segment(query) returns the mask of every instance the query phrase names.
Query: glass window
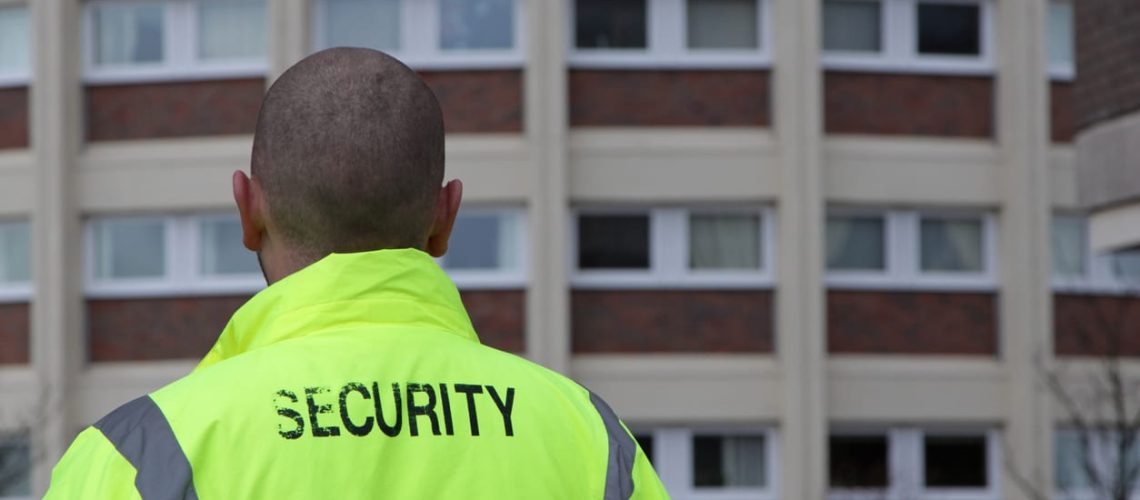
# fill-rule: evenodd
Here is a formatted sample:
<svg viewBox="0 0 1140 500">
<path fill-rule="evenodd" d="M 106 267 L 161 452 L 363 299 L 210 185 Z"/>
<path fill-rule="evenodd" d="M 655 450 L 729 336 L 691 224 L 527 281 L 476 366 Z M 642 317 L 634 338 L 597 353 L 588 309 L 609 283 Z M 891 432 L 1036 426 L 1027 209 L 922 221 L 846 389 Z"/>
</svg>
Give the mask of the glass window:
<svg viewBox="0 0 1140 500">
<path fill-rule="evenodd" d="M 575 0 L 576 30 L 576 47 L 581 48 L 647 48 L 647 0 Z"/>
<path fill-rule="evenodd" d="M 1130 284 L 1140 283 L 1140 247 L 1133 247 L 1127 249 L 1116 251 L 1111 254 L 1111 261 L 1113 272 L 1117 278 Z"/>
<path fill-rule="evenodd" d="M 441 0 L 440 9 L 440 44 L 442 49 L 508 49 L 514 46 L 514 0 Z"/>
<path fill-rule="evenodd" d="M 30 224 L 26 222 L 0 223 L 0 284 L 25 283 L 30 282 L 31 272 L 31 243 Z"/>
<path fill-rule="evenodd" d="M 451 235 L 448 252 L 442 260 L 443 266 L 449 269 L 462 270 L 486 270 L 513 269 L 517 267 L 517 245 L 518 229 L 516 218 L 497 214 L 469 214 L 461 213 L 457 219 Z"/>
<path fill-rule="evenodd" d="M 981 10 L 978 5 L 929 3 L 920 3 L 917 8 L 918 50 L 920 54 L 977 56 L 981 54 Z"/>
<path fill-rule="evenodd" d="M 762 487 L 767 484 L 766 471 L 765 440 L 763 436 L 717 436 L 699 435 L 693 437 L 692 444 L 693 453 L 692 460 L 694 487 Z"/>
<path fill-rule="evenodd" d="M 888 439 L 885 435 L 869 435 L 867 436 L 831 436 L 829 441 L 830 483 L 832 488 L 848 489 L 865 488 L 884 488 L 889 486 L 888 475 L 889 466 Z"/>
<path fill-rule="evenodd" d="M 1080 442 L 1078 434 L 1074 432 L 1057 432 L 1055 446 L 1055 478 L 1057 489 L 1063 492 L 1067 491 L 1084 489 L 1090 486 L 1091 482 L 1085 471 L 1085 461 L 1086 453 Z"/>
<path fill-rule="evenodd" d="M 164 23 L 165 7 L 160 4 L 137 3 L 139 4 L 111 4 L 94 6 L 95 52 L 95 63 L 99 65 L 119 65 L 161 63 L 164 57 L 164 39 L 166 27 Z"/>
<path fill-rule="evenodd" d="M 326 47 L 350 46 L 371 48 L 382 50 L 392 50 L 399 49 L 400 31 L 400 0 L 324 0 L 325 12 L 323 28 Z"/>
<path fill-rule="evenodd" d="M 103 279 L 162 278 L 165 274 L 165 264 L 166 246 L 165 242 L 166 228 L 165 221 L 161 219 L 137 218 L 124 218 L 122 219 L 105 219 L 94 222 L 95 246 L 95 278 Z"/>
<path fill-rule="evenodd" d="M 759 47 L 758 0 L 687 0 L 687 21 L 688 47 L 698 49 L 743 49 Z"/>
<path fill-rule="evenodd" d="M 984 270 L 983 226 L 981 221 L 976 219 L 944 219 L 924 217 L 921 221 L 920 250 L 921 269 L 925 271 L 942 272 L 980 272 Z"/>
<path fill-rule="evenodd" d="M 1071 277 L 1078 277 L 1084 275 L 1086 271 L 1087 254 L 1086 247 L 1086 225 L 1083 217 L 1068 215 L 1058 215 L 1053 218 L 1051 235 L 1052 249 L 1053 272 L 1058 276 Z"/>
<path fill-rule="evenodd" d="M 30 36 L 28 11 L 26 7 L 20 6 L 0 7 L 0 73 L 27 72 L 30 67 Z"/>
<path fill-rule="evenodd" d="M 1074 18 L 1072 3 L 1055 1 L 1050 3 L 1048 20 L 1049 24 L 1047 31 L 1048 36 L 1049 63 L 1063 65 L 1072 64 L 1074 60 Z"/>
<path fill-rule="evenodd" d="M 199 224 L 201 236 L 200 244 L 201 270 L 204 275 L 261 275 L 261 270 L 255 253 L 250 251 L 244 247 L 241 226 L 237 217 L 229 218 L 209 218 L 201 220 Z"/>
<path fill-rule="evenodd" d="M 761 267 L 761 252 L 760 238 L 761 224 L 759 215 L 691 215 L 690 220 L 690 268 L 699 270 L 732 269 L 755 270 Z"/>
<path fill-rule="evenodd" d="M 881 2 L 874 1 L 825 0 L 823 4 L 823 14 L 824 50 L 829 51 L 860 52 L 879 52 L 881 48 Z"/>
<path fill-rule="evenodd" d="M 265 0 L 203 0 L 198 6 L 198 25 L 199 57 L 204 60 L 238 60 L 264 58 L 266 54 L 267 37 Z"/>
<path fill-rule="evenodd" d="M 948 488 L 984 488 L 988 486 L 988 472 L 987 439 L 983 436 L 926 436 L 924 442 L 925 472 L 925 483 L 927 487 Z"/>
<path fill-rule="evenodd" d="M 30 479 L 32 466 L 30 448 L 27 438 L 22 435 L 0 435 L 0 498 L 15 497 L 31 497 Z"/>
<path fill-rule="evenodd" d="M 828 216 L 826 226 L 826 259 L 828 270 L 854 270 L 868 271 L 886 270 L 885 227 L 884 218 L 875 216 Z"/>
<path fill-rule="evenodd" d="M 648 269 L 650 265 L 650 235 L 648 215 L 584 215 L 579 217 L 578 236 L 578 266 L 582 269 Z"/>
</svg>

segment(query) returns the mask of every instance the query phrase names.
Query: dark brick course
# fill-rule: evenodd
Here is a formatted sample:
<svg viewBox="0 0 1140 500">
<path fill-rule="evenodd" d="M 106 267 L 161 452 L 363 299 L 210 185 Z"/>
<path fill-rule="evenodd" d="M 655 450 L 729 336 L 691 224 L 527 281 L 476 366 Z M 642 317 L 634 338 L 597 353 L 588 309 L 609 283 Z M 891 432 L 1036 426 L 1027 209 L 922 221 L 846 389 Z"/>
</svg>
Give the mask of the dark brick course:
<svg viewBox="0 0 1140 500">
<path fill-rule="evenodd" d="M 1082 130 L 1100 122 L 1140 110 L 1140 67 L 1135 63 L 1136 55 L 1140 53 L 1140 3 L 1135 0 L 1080 0 L 1074 2 L 1076 37 L 1076 60 L 1077 74 L 1074 89 L 1077 129 Z"/>
<path fill-rule="evenodd" d="M 988 77 L 975 77 L 932 75 L 912 75 L 827 71 L 824 76 L 825 129 L 826 133 L 991 138 L 993 134 L 993 79 Z"/>
<path fill-rule="evenodd" d="M 1051 135 L 1053 143 L 1071 143 L 1075 137 L 1076 129 L 1076 123 L 1074 114 L 1073 91 L 1073 84 L 1066 82 L 1053 82 L 1050 87 Z"/>
<path fill-rule="evenodd" d="M 144 299 L 92 299 L 87 301 L 87 324 L 90 361 L 96 362 L 183 359 L 200 359 L 211 348 L 233 313 L 248 300 L 248 296 L 226 297 L 187 297 Z"/>
<path fill-rule="evenodd" d="M 522 354 L 525 350 L 525 292 L 521 290 L 508 290 L 504 291 L 461 291 L 461 297 L 482 343 L 503 350 Z"/>
<path fill-rule="evenodd" d="M 998 326 L 996 295 L 991 293 L 975 293 L 851 291 L 828 291 L 827 298 L 828 351 L 832 353 L 963 355 L 996 355 L 998 351 Z"/>
<path fill-rule="evenodd" d="M 572 345 L 574 353 L 713 352 L 773 352 L 773 330 L 772 293 L 768 291 L 572 291 Z"/>
<path fill-rule="evenodd" d="M 1140 296 L 1121 296 L 1054 294 L 1054 344 L 1056 356 L 1103 356 L 1111 354 L 1127 357 L 1140 357 Z"/>
<path fill-rule="evenodd" d="M 30 359 L 30 339 L 29 320 L 30 308 L 28 303 L 13 303 L 9 304 L 0 304 L 0 365 L 17 364 L 28 364 Z"/>
<path fill-rule="evenodd" d="M 572 70 L 568 73 L 570 125 L 578 127 L 601 126 L 769 126 L 770 72 L 757 70 Z"/>
<path fill-rule="evenodd" d="M 30 145 L 29 132 L 29 93 L 27 87 L 0 88 L 0 149 L 9 149 L 26 148 Z"/>
<path fill-rule="evenodd" d="M 447 133 L 506 132 L 520 132 L 523 127 L 523 89 L 522 74 L 520 70 L 489 70 L 485 71 L 420 71 L 420 75 L 437 96 L 443 112 Z"/>
<path fill-rule="evenodd" d="M 113 85 L 95 85 L 86 87 L 86 136 L 89 141 L 101 141 L 251 134 L 254 130 L 258 112 L 265 89 L 265 80 L 261 78 L 252 79 Z"/>
</svg>

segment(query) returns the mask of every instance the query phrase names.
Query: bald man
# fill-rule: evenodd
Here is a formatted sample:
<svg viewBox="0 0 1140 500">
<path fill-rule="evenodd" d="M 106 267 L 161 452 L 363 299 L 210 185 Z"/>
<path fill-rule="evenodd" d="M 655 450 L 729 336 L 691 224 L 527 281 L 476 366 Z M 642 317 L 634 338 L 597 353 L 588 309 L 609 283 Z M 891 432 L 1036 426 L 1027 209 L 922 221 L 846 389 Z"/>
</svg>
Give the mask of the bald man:
<svg viewBox="0 0 1140 500">
<path fill-rule="evenodd" d="M 286 71 L 265 95 L 254 138 L 250 176 L 235 171 L 232 184 L 246 247 L 256 252 L 269 286 L 236 311 L 214 346 L 191 375 L 123 405 L 82 432 L 54 470 L 47 498 L 236 499 L 336 498 L 525 499 L 651 499 L 668 497 L 647 458 L 610 407 L 597 396 L 568 379 L 518 357 L 481 345 L 452 283 L 432 259 L 445 254 L 463 190 L 458 179 L 444 185 L 444 127 L 436 97 L 412 70 L 385 54 L 371 50 L 340 48 L 314 54 Z"/>
</svg>

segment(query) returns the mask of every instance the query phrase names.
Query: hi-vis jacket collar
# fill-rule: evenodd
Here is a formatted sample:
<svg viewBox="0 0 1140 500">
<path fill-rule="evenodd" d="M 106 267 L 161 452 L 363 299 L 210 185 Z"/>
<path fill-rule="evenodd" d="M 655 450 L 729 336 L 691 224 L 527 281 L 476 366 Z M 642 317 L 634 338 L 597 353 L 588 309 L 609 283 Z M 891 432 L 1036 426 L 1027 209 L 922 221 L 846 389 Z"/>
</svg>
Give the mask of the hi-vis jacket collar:
<svg viewBox="0 0 1140 500">
<path fill-rule="evenodd" d="M 319 333 L 324 330 L 355 323 L 398 324 L 404 329 L 410 327 L 450 332 L 476 342 L 478 339 L 455 286 L 429 255 L 413 248 L 345 254 L 332 254 L 259 292 L 235 313 L 212 348 L 198 366 L 198 370 L 248 351 L 290 339 Z"/>
</svg>

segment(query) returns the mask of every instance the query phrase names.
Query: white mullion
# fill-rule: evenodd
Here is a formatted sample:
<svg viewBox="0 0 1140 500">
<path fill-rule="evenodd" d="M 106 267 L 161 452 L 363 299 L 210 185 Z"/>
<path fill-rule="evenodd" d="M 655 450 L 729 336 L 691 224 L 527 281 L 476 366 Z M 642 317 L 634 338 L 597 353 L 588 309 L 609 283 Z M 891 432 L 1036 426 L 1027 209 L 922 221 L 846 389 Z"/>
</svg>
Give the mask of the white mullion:
<svg viewBox="0 0 1140 500">
<path fill-rule="evenodd" d="M 0 223 L 0 287 L 6 287 L 14 284 L 9 282 L 10 278 L 7 273 L 8 261 L 11 257 L 7 253 L 6 249 L 11 245 L 7 242 L 11 236 L 11 229 L 12 225 L 9 223 Z"/>
<path fill-rule="evenodd" d="M 989 0 L 979 0 L 977 3 L 979 9 L 980 49 L 979 60 L 988 66 L 992 66 L 995 59 L 994 52 L 996 45 L 997 32 L 994 28 L 994 8 L 993 1 Z M 1046 7 L 1046 19 L 1048 16 L 1048 7 Z M 1046 44 L 1046 56 L 1048 57 Z"/>
<path fill-rule="evenodd" d="M 777 432 L 772 428 L 767 428 L 764 432 L 765 440 L 766 472 L 765 499 L 774 499 L 779 498 L 780 490 L 780 468 L 778 463 L 779 457 L 779 437 Z"/>
<path fill-rule="evenodd" d="M 892 37 L 893 42 L 889 48 L 888 57 L 893 61 L 903 63 L 911 62 L 918 57 L 917 36 L 917 24 L 916 19 L 917 11 L 916 0 L 883 0 L 892 7 L 891 18 L 893 22 Z"/>
<path fill-rule="evenodd" d="M 757 22 L 757 28 L 759 33 L 760 55 L 763 61 L 770 62 L 772 57 L 772 49 L 774 38 L 772 34 L 773 30 L 772 17 L 771 0 L 757 0 L 757 9 L 759 18 Z"/>
<path fill-rule="evenodd" d="M 164 18 L 166 25 L 164 31 L 164 67 L 175 70 L 186 70 L 195 66 L 195 51 L 197 35 L 194 31 L 196 27 L 196 13 L 195 4 L 187 0 L 161 2 L 164 7 Z"/>
<path fill-rule="evenodd" d="M 890 489 L 890 496 L 896 500 L 902 500 L 912 498 L 921 494 L 924 489 L 924 472 L 925 460 L 923 446 L 923 436 L 920 430 L 912 428 L 899 428 L 891 430 L 889 435 L 892 464 L 892 473 Z"/>
<path fill-rule="evenodd" d="M 1001 464 L 1004 463 L 1004 459 L 1001 448 L 1001 437 L 998 429 L 990 429 L 985 432 L 986 441 L 987 475 L 987 496 L 995 499 L 1000 497 L 1002 470 Z"/>
<path fill-rule="evenodd" d="M 888 243 L 887 262 L 887 275 L 895 280 L 906 282 L 914 280 L 920 273 L 919 220 L 917 214 L 913 212 L 891 211 L 885 214 Z"/>
<path fill-rule="evenodd" d="M 687 210 L 678 208 L 653 209 L 650 213 L 650 266 L 652 274 L 662 283 L 673 283 L 679 281 L 687 271 L 687 266 L 684 260 L 688 253 L 687 222 Z"/>
<path fill-rule="evenodd" d="M 438 4 L 438 0 L 400 0 L 400 46 L 397 52 L 414 65 L 426 59 L 430 59 L 432 54 L 439 52 L 432 50 L 433 43 L 432 34 L 438 32 L 438 12 L 435 8 Z M 414 27 L 424 27 L 428 29 L 410 29 Z M 437 14 L 435 19 L 430 18 L 433 13 Z"/>
<path fill-rule="evenodd" d="M 686 0 L 647 0 L 646 4 L 647 12 L 647 46 L 649 52 L 660 58 L 676 58 L 688 52 L 685 6 Z"/>
<path fill-rule="evenodd" d="M 774 282 L 775 269 L 778 264 L 778 257 L 776 254 L 778 247 L 775 240 L 778 233 L 777 229 L 778 218 L 771 207 L 766 207 L 761 209 L 760 216 L 761 230 L 760 232 L 762 241 L 760 247 L 762 252 L 761 269 L 765 282 L 770 283 Z"/>
<path fill-rule="evenodd" d="M 655 442 L 656 454 L 660 459 L 655 465 L 667 490 L 672 494 L 682 496 L 691 494 L 694 489 L 691 464 L 692 460 L 692 432 L 686 428 L 665 428 L 658 431 L 660 444 Z"/>
<path fill-rule="evenodd" d="M 166 267 L 164 281 L 177 287 L 185 287 L 193 282 L 193 274 L 188 264 L 191 260 L 190 253 L 194 253 L 187 228 L 189 220 L 184 217 L 169 216 L 165 218 L 166 231 L 165 236 L 164 263 Z"/>
<path fill-rule="evenodd" d="M 999 235 L 997 218 L 991 213 L 986 213 L 981 216 L 982 221 L 983 267 L 983 271 L 987 282 L 996 284 L 998 275 L 1000 262 L 999 263 L 998 241 Z"/>
</svg>

